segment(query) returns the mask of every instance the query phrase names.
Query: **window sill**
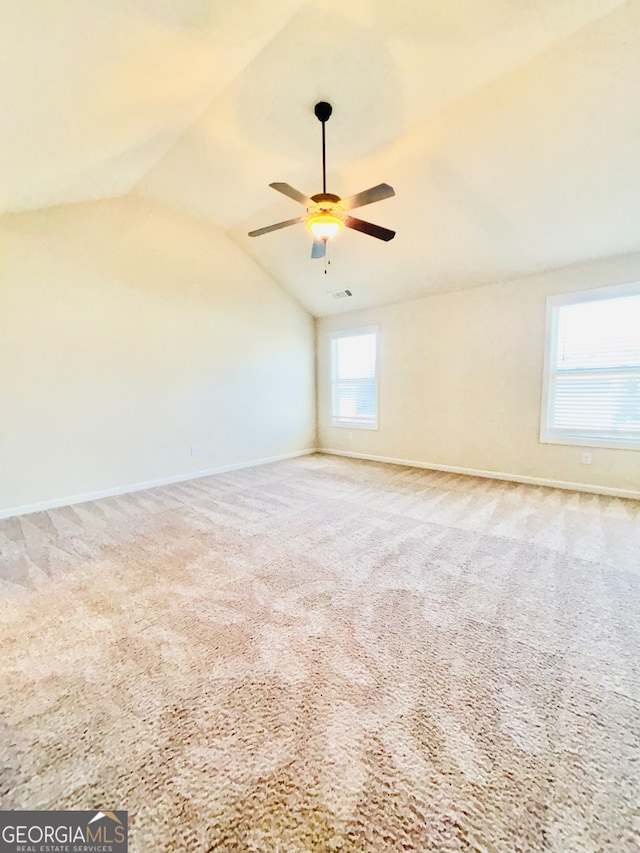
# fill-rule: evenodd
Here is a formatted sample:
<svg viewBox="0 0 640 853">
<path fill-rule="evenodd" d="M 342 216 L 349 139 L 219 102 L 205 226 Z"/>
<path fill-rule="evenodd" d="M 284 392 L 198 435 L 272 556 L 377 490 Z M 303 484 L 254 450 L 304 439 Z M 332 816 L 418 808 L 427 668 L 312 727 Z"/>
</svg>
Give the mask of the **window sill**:
<svg viewBox="0 0 640 853">
<path fill-rule="evenodd" d="M 373 424 L 364 424 L 356 422 L 341 421 L 337 421 L 333 420 L 331 426 L 339 428 L 351 429 L 370 430 L 377 431 L 379 428 L 377 423 Z"/>
<path fill-rule="evenodd" d="M 640 439 L 630 440 L 607 438 L 588 437 L 583 435 L 550 435 L 541 435 L 539 439 L 540 443 L 577 446 L 582 446 L 596 448 L 623 449 L 640 451 Z"/>
</svg>

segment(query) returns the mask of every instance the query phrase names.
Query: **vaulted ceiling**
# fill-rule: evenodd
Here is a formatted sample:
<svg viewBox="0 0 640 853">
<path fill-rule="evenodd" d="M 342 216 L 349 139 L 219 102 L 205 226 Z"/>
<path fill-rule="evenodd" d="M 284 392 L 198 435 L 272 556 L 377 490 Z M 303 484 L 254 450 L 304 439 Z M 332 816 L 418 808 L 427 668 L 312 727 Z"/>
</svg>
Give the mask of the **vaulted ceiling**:
<svg viewBox="0 0 640 853">
<path fill-rule="evenodd" d="M 640 2 L 633 0 L 352 0 L 348 3 L 283 0 L 122 0 L 84 4 L 73 0 L 28 3 L 0 0 L 0 210 L 12 212 L 134 193 L 211 223 L 224 231 L 315 315 L 519 277 L 543 269 L 640 249 Z M 332 103 L 335 111 L 327 126 L 328 189 L 343 197 L 383 181 L 394 185 L 397 197 L 363 209 L 358 216 L 398 230 L 395 240 L 386 244 L 352 231 L 341 234 L 333 244 L 328 276 L 322 261 L 310 260 L 311 239 L 302 224 L 252 240 L 248 230 L 299 215 L 304 210 L 267 187 L 271 181 L 285 181 L 310 194 L 321 190 L 320 129 L 312 108 L 321 98 Z M 347 287 L 355 294 L 351 300 L 333 301 L 326 292 Z"/>
</svg>

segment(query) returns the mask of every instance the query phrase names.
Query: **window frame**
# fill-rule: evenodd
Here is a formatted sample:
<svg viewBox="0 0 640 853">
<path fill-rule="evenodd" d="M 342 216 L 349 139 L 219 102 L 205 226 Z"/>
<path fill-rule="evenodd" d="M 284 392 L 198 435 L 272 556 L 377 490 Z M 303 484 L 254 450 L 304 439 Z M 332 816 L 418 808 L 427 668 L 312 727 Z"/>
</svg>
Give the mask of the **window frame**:
<svg viewBox="0 0 640 853">
<path fill-rule="evenodd" d="M 380 350 L 380 337 L 378 325 L 367 326 L 337 330 L 329 333 L 330 387 L 331 426 L 338 428 L 370 430 L 379 431 L 379 372 Z M 348 337 L 355 337 L 367 334 L 375 334 L 376 340 L 375 373 L 374 379 L 375 391 L 375 418 L 373 423 L 367 424 L 340 418 L 334 414 L 334 398 L 337 379 L 336 375 L 335 342 L 341 338 Z"/>
<path fill-rule="evenodd" d="M 640 282 L 636 281 L 618 285 L 613 285 L 585 290 L 548 296 L 546 302 L 546 311 L 543 376 L 540 432 L 539 443 L 619 449 L 629 449 L 640 450 L 640 438 L 631 440 L 619 439 L 603 436 L 588 436 L 578 433 L 560 432 L 551 428 L 549 424 L 549 417 L 551 410 L 551 395 L 553 374 L 557 373 L 558 317 L 558 309 L 564 306 L 630 296 L 640 295 Z M 616 372 L 619 368 L 612 368 L 610 372 Z"/>
</svg>

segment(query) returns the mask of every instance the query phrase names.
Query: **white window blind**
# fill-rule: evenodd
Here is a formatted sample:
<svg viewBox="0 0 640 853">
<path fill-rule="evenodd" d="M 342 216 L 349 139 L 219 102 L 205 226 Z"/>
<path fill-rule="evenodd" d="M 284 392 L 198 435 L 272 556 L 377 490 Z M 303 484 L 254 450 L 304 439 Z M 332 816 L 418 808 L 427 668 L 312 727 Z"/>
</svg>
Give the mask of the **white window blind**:
<svg viewBox="0 0 640 853">
<path fill-rule="evenodd" d="M 332 420 L 334 425 L 373 429 L 377 429 L 377 332 L 374 328 L 335 333 L 332 337 L 331 348 L 332 374 Z"/>
<path fill-rule="evenodd" d="M 640 448 L 640 284 L 602 289 L 550 298 L 548 309 L 548 335 L 541 440 L 546 442 Z"/>
</svg>

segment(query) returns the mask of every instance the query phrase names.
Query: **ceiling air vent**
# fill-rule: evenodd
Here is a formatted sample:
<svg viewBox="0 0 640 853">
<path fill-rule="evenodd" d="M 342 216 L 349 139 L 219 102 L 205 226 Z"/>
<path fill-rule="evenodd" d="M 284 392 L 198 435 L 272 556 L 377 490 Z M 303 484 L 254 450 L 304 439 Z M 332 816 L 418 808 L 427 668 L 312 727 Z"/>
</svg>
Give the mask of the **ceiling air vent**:
<svg viewBox="0 0 640 853">
<path fill-rule="evenodd" d="M 330 295 L 335 299 L 340 299 L 350 297 L 353 295 L 351 291 L 347 289 L 341 290 L 332 292 L 328 292 L 328 295 Z"/>
</svg>

